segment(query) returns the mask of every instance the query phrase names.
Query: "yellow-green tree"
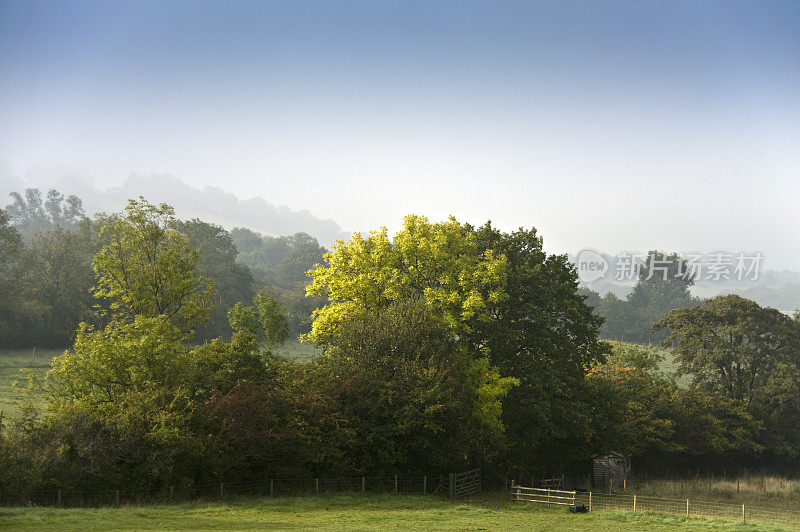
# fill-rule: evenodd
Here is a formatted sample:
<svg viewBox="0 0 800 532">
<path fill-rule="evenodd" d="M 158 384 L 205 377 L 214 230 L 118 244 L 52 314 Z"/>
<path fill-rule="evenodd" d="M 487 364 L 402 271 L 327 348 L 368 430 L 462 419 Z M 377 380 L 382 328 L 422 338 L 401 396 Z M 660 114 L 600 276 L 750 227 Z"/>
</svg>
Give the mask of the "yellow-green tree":
<svg viewBox="0 0 800 532">
<path fill-rule="evenodd" d="M 490 249 L 480 253 L 472 231 L 453 217 L 444 222 L 432 223 L 422 216 L 410 215 L 405 217 L 403 227 L 391 242 L 385 227 L 364 237 L 356 233 L 349 242 L 338 241 L 331 252 L 324 256 L 325 263 L 308 272 L 313 279 L 307 290 L 309 296 L 327 296 L 329 303 L 315 312 L 313 326 L 309 336 L 315 342 L 325 344 L 338 327 L 364 310 L 385 308 L 395 301 L 408 299 L 422 301 L 443 324 L 457 334 L 469 331 L 472 320 L 489 321 L 490 317 L 489 306 L 505 298 L 506 262 L 504 256 L 496 256 Z"/>
</svg>

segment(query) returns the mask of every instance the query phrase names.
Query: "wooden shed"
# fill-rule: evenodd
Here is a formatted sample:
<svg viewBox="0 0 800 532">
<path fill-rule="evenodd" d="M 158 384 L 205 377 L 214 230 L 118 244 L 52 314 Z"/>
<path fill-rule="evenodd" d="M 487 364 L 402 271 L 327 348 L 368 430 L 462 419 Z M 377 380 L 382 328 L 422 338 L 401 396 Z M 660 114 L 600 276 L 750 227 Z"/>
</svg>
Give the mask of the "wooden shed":
<svg viewBox="0 0 800 532">
<path fill-rule="evenodd" d="M 593 458 L 593 484 L 596 489 L 615 487 L 623 488 L 627 483 L 631 469 L 629 460 L 624 456 L 618 453 L 613 452 L 608 454 L 597 456 Z"/>
</svg>

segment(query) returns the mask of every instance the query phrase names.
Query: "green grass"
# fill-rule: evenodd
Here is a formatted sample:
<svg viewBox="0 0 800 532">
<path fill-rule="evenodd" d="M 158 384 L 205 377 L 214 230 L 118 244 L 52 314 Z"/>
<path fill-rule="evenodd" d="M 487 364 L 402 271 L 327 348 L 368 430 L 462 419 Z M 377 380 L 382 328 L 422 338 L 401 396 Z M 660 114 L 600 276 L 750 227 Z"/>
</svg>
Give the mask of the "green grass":
<svg viewBox="0 0 800 532">
<path fill-rule="evenodd" d="M 582 531 L 625 530 L 648 531 L 691 530 L 742 531 L 768 530 L 777 531 L 798 529 L 669 516 L 612 511 L 599 511 L 586 514 L 569 514 L 565 508 L 550 508 L 487 497 L 453 503 L 433 497 L 407 496 L 354 496 L 263 499 L 246 499 L 229 502 L 185 504 L 162 506 L 91 509 L 17 508 L 0 509 L 0 528 L 12 530 L 191 530 L 229 529 L 316 530 L 487 530 Z"/>
<path fill-rule="evenodd" d="M 63 349 L 37 349 L 35 360 L 33 358 L 33 349 L 23 349 L 21 350 L 0 350 L 0 409 L 4 416 L 13 417 L 19 413 L 19 408 L 26 399 L 25 388 L 27 384 L 27 378 L 24 369 L 30 369 L 41 377 L 51 368 L 50 363 L 53 357 L 63 353 Z M 18 386 L 13 386 L 16 381 Z"/>
<path fill-rule="evenodd" d="M 788 509 L 800 513 L 800 480 L 757 474 L 735 478 L 701 477 L 669 480 L 661 479 L 651 480 L 638 484 L 633 492 L 641 496 L 652 496 L 664 498 L 692 499 L 700 501 L 739 504 L 745 503 L 749 505 Z"/>
<path fill-rule="evenodd" d="M 284 344 L 276 350 L 278 355 L 286 356 L 295 360 L 304 361 L 310 360 L 319 355 L 322 351 L 309 342 L 300 342 L 297 338 L 287 340 Z"/>
<path fill-rule="evenodd" d="M 672 349 L 664 349 L 657 346 L 657 350 L 664 358 L 664 359 L 659 366 L 659 369 L 664 376 L 669 377 L 677 377 L 678 364 L 671 350 Z M 691 382 L 691 375 L 684 375 L 676 379 L 677 385 L 683 388 L 688 388 Z"/>
</svg>

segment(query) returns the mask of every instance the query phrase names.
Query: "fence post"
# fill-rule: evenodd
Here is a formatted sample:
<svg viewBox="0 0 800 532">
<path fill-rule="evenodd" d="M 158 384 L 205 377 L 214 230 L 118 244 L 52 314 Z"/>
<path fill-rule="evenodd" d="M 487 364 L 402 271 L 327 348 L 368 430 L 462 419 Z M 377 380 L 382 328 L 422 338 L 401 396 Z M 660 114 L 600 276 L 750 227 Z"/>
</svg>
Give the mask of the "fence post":
<svg viewBox="0 0 800 532">
<path fill-rule="evenodd" d="M 270 497 L 273 497 L 274 491 L 274 479 L 270 479 L 270 486 L 269 491 Z"/>
<path fill-rule="evenodd" d="M 686 504 L 686 517 L 689 517 L 689 500 L 687 497 Z"/>
<path fill-rule="evenodd" d="M 170 487 L 170 501 L 173 501 L 174 497 L 174 487 L 172 484 Z"/>
<path fill-rule="evenodd" d="M 316 495 L 319 495 L 319 478 L 316 478 L 315 481 L 315 489 Z"/>
<path fill-rule="evenodd" d="M 423 476 L 423 496 L 426 496 L 427 486 L 427 475 Z"/>
<path fill-rule="evenodd" d="M 57 492 L 57 506 L 60 507 L 61 507 L 62 503 L 61 490 L 60 487 Z"/>
<path fill-rule="evenodd" d="M 454 473 L 449 473 L 448 490 L 448 495 L 450 499 L 454 499 L 455 489 L 455 477 Z"/>
<path fill-rule="evenodd" d="M 224 485 L 221 481 L 219 488 L 219 494 L 220 498 L 223 498 L 224 496 Z"/>
<path fill-rule="evenodd" d="M 592 493 L 590 490 L 588 496 L 588 501 L 589 511 L 592 511 Z"/>
<path fill-rule="evenodd" d="M 115 506 L 119 507 L 120 505 L 120 493 L 118 488 L 116 491 L 115 489 Z"/>
<path fill-rule="evenodd" d="M 366 477 L 362 476 L 361 489 L 362 494 L 365 494 L 365 478 Z"/>
<path fill-rule="evenodd" d="M 398 493 L 398 476 L 396 473 L 394 476 L 394 493 Z"/>
<path fill-rule="evenodd" d="M 745 523 L 746 523 L 746 514 L 745 505 L 743 502 L 742 507 L 742 522 Z"/>
<path fill-rule="evenodd" d="M 635 493 L 633 496 L 633 513 L 636 513 L 636 510 L 637 496 Z"/>
</svg>

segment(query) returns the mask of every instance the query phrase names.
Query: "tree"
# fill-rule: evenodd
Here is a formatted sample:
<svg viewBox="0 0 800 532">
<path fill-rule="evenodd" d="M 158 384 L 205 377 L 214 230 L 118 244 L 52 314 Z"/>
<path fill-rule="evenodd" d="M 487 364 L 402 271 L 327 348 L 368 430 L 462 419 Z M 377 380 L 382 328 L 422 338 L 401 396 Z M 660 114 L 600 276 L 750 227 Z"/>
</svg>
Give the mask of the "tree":
<svg viewBox="0 0 800 532">
<path fill-rule="evenodd" d="M 214 285 L 215 292 L 211 299 L 216 309 L 209 322 L 196 331 L 196 339 L 202 340 L 220 336 L 230 336 L 231 330 L 228 325 L 227 312 L 237 303 L 251 301 L 255 295 L 253 289 L 254 279 L 247 266 L 236 263 L 238 252 L 229 233 L 219 226 L 207 223 L 197 219 L 186 221 L 175 221 L 173 228 L 180 233 L 188 237 L 188 244 L 200 252 L 198 266 Z"/>
<path fill-rule="evenodd" d="M 306 297 L 306 287 L 309 283 L 307 272 L 322 262 L 326 250 L 318 243 L 316 239 L 305 233 L 298 233 L 290 236 L 274 237 L 262 235 L 244 228 L 234 228 L 230 234 L 237 249 L 240 253 L 237 259 L 242 265 L 246 265 L 263 288 L 267 289 L 285 309 L 291 333 L 295 335 L 307 334 L 310 330 L 313 311 L 327 304 L 325 297 Z"/>
<path fill-rule="evenodd" d="M 79 237 L 76 233 L 58 227 L 38 234 L 27 248 L 24 254 L 25 267 L 24 282 L 27 287 L 26 291 L 31 302 L 35 302 L 42 316 L 41 325 L 36 332 L 38 339 L 38 345 L 51 345 L 62 347 L 68 344 L 74 337 L 78 324 L 85 319 L 94 302 L 91 292 L 94 281 L 94 275 L 91 264 L 91 256 L 85 253 L 81 245 Z"/>
<path fill-rule="evenodd" d="M 633 290 L 626 298 L 630 308 L 629 315 L 632 319 L 631 328 L 626 339 L 640 343 L 658 342 L 664 337 L 656 330 L 652 330 L 652 325 L 673 309 L 690 307 L 699 303 L 691 294 L 689 289 L 694 283 L 694 274 L 685 260 L 676 253 L 670 255 L 657 251 L 650 251 L 646 262 L 639 271 L 639 279 Z"/>
<path fill-rule="evenodd" d="M 130 200 L 124 216 L 102 227 L 101 236 L 105 243 L 104 248 L 94 257 L 93 264 L 98 277 L 98 285 L 93 292 L 98 297 L 110 300 L 112 311 L 130 317 L 138 316 L 149 317 L 165 316 L 182 331 L 189 332 L 204 324 L 214 311 L 209 299 L 214 291 L 211 283 L 199 268 L 200 251 L 189 246 L 187 237 L 172 229 L 175 225 L 174 209 L 166 204 L 155 206 L 140 198 L 140 200 Z"/>
<path fill-rule="evenodd" d="M 742 402 L 748 408 L 755 402 L 766 401 L 763 392 L 781 366 L 788 365 L 795 367 L 800 363 L 800 324 L 775 309 L 761 307 L 756 303 L 736 295 L 728 295 L 710 299 L 702 306 L 671 311 L 655 325 L 656 329 L 668 328 L 669 333 L 663 343 L 666 347 L 672 345 L 681 374 L 691 374 L 693 386 Z"/>
<path fill-rule="evenodd" d="M 19 318 L 19 310 L 22 306 L 22 294 L 19 289 L 21 272 L 20 261 L 22 250 L 22 240 L 19 233 L 10 223 L 8 215 L 0 208 L 0 345 L 10 345 L 15 337 L 15 325 Z"/>
<path fill-rule="evenodd" d="M 41 193 L 38 189 L 25 189 L 24 196 L 17 192 L 11 192 L 13 202 L 6 207 L 13 224 L 18 228 L 24 239 L 28 241 L 40 232 L 56 228 L 69 229 L 74 229 L 77 223 L 85 217 L 81 199 L 76 196 L 72 195 L 65 199 L 63 195 L 56 190 L 52 189 L 48 191 L 46 201 L 43 201 Z"/>
<path fill-rule="evenodd" d="M 585 458 L 589 452 L 586 446 L 588 397 L 584 379 L 586 368 L 601 359 L 608 348 L 596 338 L 602 320 L 593 314 L 578 291 L 577 272 L 565 255 L 549 255 L 544 252 L 541 239 L 534 228 L 503 233 L 488 223 L 474 233 L 479 255 L 500 256 L 505 257 L 505 298 L 496 298 L 486 306 L 491 320 L 474 320 L 468 337 L 477 348 L 487 352 L 491 363 L 500 369 L 501 374 L 519 379 L 520 385 L 512 389 L 503 401 L 503 419 L 509 440 L 507 460 L 522 467 L 533 462 L 553 464 Z"/>
<path fill-rule="evenodd" d="M 424 217 L 409 214 L 404 220 L 403 229 L 390 241 L 384 228 L 365 237 L 355 233 L 349 242 L 338 241 L 332 252 L 325 255 L 325 263 L 310 271 L 312 281 L 307 290 L 307 295 L 327 297 L 329 303 L 314 312 L 314 321 L 309 337 L 317 343 L 324 344 L 340 325 L 364 310 L 385 308 L 395 301 L 403 299 L 420 300 L 455 334 L 468 332 L 471 321 L 490 321 L 489 305 L 503 300 L 506 269 L 505 258 L 495 255 L 491 249 L 479 250 L 473 233 L 454 218 L 442 223 L 431 223 Z"/>
<path fill-rule="evenodd" d="M 638 282 L 624 300 L 609 292 L 601 298 L 596 292 L 583 288 L 581 293 L 587 296 L 587 302 L 604 321 L 600 331 L 601 338 L 645 344 L 662 341 L 666 333 L 651 329 L 652 325 L 659 320 L 669 311 L 678 308 L 686 308 L 700 304 L 700 300 L 692 296 L 690 291 L 695 276 L 687 261 L 675 253 L 669 254 L 651 250 L 638 271 Z"/>
<path fill-rule="evenodd" d="M 246 307 L 239 302 L 227 312 L 232 328 L 241 331 L 247 331 L 258 341 L 266 341 L 269 352 L 273 352 L 275 348 L 283 344 L 288 336 L 288 323 L 284 314 L 284 310 L 276 300 L 263 291 L 259 291 L 253 300 L 253 305 Z"/>
<path fill-rule="evenodd" d="M 387 474 L 398 471 L 445 471 L 487 462 L 493 458 L 502 439 L 503 427 L 501 413 L 502 398 L 516 383 L 515 378 L 501 377 L 485 358 L 476 358 L 457 342 L 445 325 L 434 317 L 424 302 L 406 299 L 394 301 L 386 308 L 363 310 L 336 329 L 329 340 L 329 351 L 319 362 L 321 371 L 330 373 L 340 383 L 338 397 L 344 417 L 353 433 L 351 456 L 357 471 L 373 474 Z"/>
</svg>

